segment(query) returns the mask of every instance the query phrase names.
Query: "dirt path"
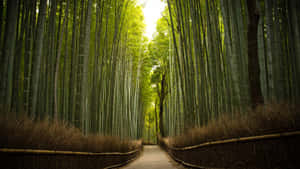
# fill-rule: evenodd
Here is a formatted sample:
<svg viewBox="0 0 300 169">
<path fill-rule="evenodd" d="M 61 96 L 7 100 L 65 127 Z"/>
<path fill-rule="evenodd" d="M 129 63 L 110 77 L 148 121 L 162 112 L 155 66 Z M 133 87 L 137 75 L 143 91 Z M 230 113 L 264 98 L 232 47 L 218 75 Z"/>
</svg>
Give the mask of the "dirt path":
<svg viewBox="0 0 300 169">
<path fill-rule="evenodd" d="M 125 169 L 184 169 L 180 165 L 171 160 L 163 150 L 161 150 L 159 146 L 153 145 L 155 146 L 144 146 L 144 148 L 143 152 L 139 158 L 127 166 L 123 167 Z"/>
</svg>

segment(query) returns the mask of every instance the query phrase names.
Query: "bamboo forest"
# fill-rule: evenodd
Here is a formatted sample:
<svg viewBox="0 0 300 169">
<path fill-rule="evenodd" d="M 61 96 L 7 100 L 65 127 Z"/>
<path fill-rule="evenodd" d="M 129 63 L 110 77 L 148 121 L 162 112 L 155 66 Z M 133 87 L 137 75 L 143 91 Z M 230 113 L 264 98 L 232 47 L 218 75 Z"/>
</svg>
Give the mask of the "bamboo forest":
<svg viewBox="0 0 300 169">
<path fill-rule="evenodd" d="M 0 0 L 0 154 L 0 159 L 6 168 L 58 168 L 62 169 L 79 168 L 116 168 L 138 157 L 136 161 L 129 164 L 126 168 L 146 168 L 149 150 L 161 155 L 168 155 L 184 167 L 219 168 L 299 168 L 300 164 L 292 154 L 300 153 L 300 104 L 300 1 L 296 0 Z M 151 162 L 151 168 L 170 168 L 161 166 L 169 161 L 166 156 L 157 161 Z M 153 21 L 155 30 L 147 36 L 148 25 L 147 18 L 157 14 L 158 18 Z M 113 153 L 105 156 L 96 155 L 86 159 L 84 154 L 76 157 L 76 153 Z M 50 160 L 48 163 L 34 156 L 40 155 L 41 151 Z M 52 156 L 46 154 L 57 154 L 56 150 L 61 151 L 60 155 Z M 148 7 L 154 10 L 146 15 Z M 122 158 L 114 153 L 123 153 Z M 9 161 L 16 161 L 14 165 Z"/>
</svg>

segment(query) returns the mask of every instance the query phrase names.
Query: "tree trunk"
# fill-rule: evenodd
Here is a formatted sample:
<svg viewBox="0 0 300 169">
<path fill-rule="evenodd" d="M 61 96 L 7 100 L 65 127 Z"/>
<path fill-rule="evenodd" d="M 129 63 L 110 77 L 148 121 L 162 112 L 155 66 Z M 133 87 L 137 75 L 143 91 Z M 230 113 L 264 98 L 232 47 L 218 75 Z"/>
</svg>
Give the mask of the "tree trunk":
<svg viewBox="0 0 300 169">
<path fill-rule="evenodd" d="M 39 8 L 40 10 L 38 18 L 37 29 L 35 44 L 35 49 L 33 59 L 32 70 L 31 89 L 31 94 L 30 115 L 32 115 L 32 116 L 36 114 L 37 101 L 39 80 L 40 67 L 41 63 L 42 51 L 43 46 L 44 30 L 44 25 L 46 18 L 46 10 L 47 4 L 46 0 L 41 0 L 41 2 Z"/>
<path fill-rule="evenodd" d="M 2 81 L 2 91 L 2 95 L 1 99 L 3 102 L 5 109 L 6 112 L 10 112 L 11 110 L 12 97 L 13 89 L 13 78 L 14 60 L 15 56 L 14 55 L 16 40 L 17 27 L 18 11 L 18 0 L 11 0 L 7 2 L 7 6 L 6 19 L 4 43 L 3 53 L 3 57 L 4 61 L 2 63 L 1 61 L 2 75 L 1 79 Z"/>
<path fill-rule="evenodd" d="M 61 31 L 59 28 L 58 32 L 59 31 L 58 35 L 59 35 L 57 39 L 58 41 L 58 47 L 57 51 L 56 66 L 55 74 L 54 89 L 54 96 L 55 94 L 54 101 L 54 108 L 55 106 L 54 113 L 54 118 L 57 119 L 58 117 L 59 106 L 58 105 L 58 95 L 59 91 L 58 86 L 59 85 L 58 82 L 60 68 L 61 52 L 63 41 L 64 33 L 66 28 L 66 24 L 67 16 L 66 13 L 63 22 Z M 60 12 L 61 14 L 59 15 L 62 15 L 62 6 L 61 4 Z M 67 12 L 68 8 L 68 6 L 66 9 Z M 65 36 L 67 36 L 66 34 Z M 62 103 L 63 105 L 63 102 Z M 61 109 L 60 110 L 61 112 Z"/>
<path fill-rule="evenodd" d="M 90 40 L 91 20 L 92 6 L 93 0 L 88 0 L 88 3 L 86 16 L 86 20 L 85 24 L 86 24 L 84 35 L 84 40 L 83 45 L 84 43 L 84 48 L 82 52 L 83 62 L 82 82 L 81 89 L 81 117 L 83 122 L 81 127 L 86 134 L 88 128 L 87 125 L 89 119 L 88 105 L 88 96 L 88 76 L 89 58 L 89 54 Z"/>
<path fill-rule="evenodd" d="M 165 137 L 164 127 L 163 120 L 164 122 L 163 115 L 163 108 L 165 96 L 165 74 L 162 75 L 161 86 L 160 94 L 159 109 L 159 123 L 160 133 L 162 137 Z"/>
<path fill-rule="evenodd" d="M 248 30 L 248 61 L 249 59 L 248 67 L 249 77 L 250 87 L 251 105 L 254 110 L 258 104 L 263 104 L 264 101 L 262 96 L 260 80 L 260 70 L 258 56 L 258 45 L 257 40 L 258 26 L 259 16 L 258 11 L 256 8 L 256 0 L 247 0 L 247 4 L 249 17 Z"/>
<path fill-rule="evenodd" d="M 76 18 L 77 14 L 77 1 L 73 1 L 73 16 L 72 35 L 71 46 L 71 50 L 70 63 L 71 61 L 70 67 L 69 80 L 70 78 L 69 89 L 69 99 L 68 97 L 69 103 L 69 121 L 71 121 L 74 125 L 75 121 L 75 117 L 76 93 L 75 95 L 76 89 L 76 84 L 77 80 L 76 76 L 77 68 L 77 55 L 76 51 L 77 47 L 76 42 L 77 32 L 76 27 L 77 29 L 77 22 Z"/>
<path fill-rule="evenodd" d="M 157 105 L 157 100 L 155 100 L 155 105 L 154 109 L 155 117 L 155 123 L 156 137 L 157 143 L 159 143 L 158 130 L 158 122 L 157 111 L 157 107 L 156 109 Z"/>
<path fill-rule="evenodd" d="M 23 88 L 24 92 L 23 103 L 25 112 L 28 114 L 29 114 L 30 90 L 31 74 L 32 56 L 32 52 L 34 40 L 33 41 L 34 33 L 36 32 L 32 31 L 35 29 L 35 19 L 36 19 L 34 14 L 36 11 L 36 5 L 35 0 L 29 2 L 27 2 L 28 8 L 28 20 L 26 24 L 25 40 L 24 67 L 24 84 Z"/>
<path fill-rule="evenodd" d="M 0 37 L 0 47 L 2 47 L 2 28 L 4 21 L 3 17 L 3 13 L 4 5 L 3 7 L 4 0 L 0 0 L 0 34 L 1 32 Z M 1 60 L 2 58 L 2 52 L 0 49 L 0 61 L 3 61 Z"/>
</svg>

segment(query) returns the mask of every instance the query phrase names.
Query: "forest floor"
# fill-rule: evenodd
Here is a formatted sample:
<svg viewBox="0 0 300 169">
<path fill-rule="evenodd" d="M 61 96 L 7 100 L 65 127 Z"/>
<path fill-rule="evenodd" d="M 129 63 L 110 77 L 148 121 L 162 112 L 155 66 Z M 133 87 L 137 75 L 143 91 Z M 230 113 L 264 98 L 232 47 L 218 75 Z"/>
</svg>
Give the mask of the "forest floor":
<svg viewBox="0 0 300 169">
<path fill-rule="evenodd" d="M 159 146 L 155 145 L 146 145 L 148 146 L 144 146 L 144 149 L 141 155 L 138 159 L 131 163 L 127 166 L 123 167 L 123 169 L 182 169 L 185 167 L 183 167 L 179 164 L 173 161 L 167 154 L 167 153 L 162 150 Z"/>
</svg>

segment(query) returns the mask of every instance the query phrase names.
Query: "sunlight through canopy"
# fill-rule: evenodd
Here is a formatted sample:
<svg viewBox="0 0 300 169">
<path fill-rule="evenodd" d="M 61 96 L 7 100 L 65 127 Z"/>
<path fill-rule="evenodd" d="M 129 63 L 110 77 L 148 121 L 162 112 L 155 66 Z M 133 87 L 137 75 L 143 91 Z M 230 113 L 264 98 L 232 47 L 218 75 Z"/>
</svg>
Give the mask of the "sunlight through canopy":
<svg viewBox="0 0 300 169">
<path fill-rule="evenodd" d="M 139 0 L 139 4 L 143 6 L 143 11 L 145 19 L 146 29 L 145 36 L 147 36 L 151 41 L 154 32 L 156 31 L 156 23 L 157 21 L 161 16 L 162 11 L 165 9 L 166 4 L 160 0 Z"/>
</svg>

